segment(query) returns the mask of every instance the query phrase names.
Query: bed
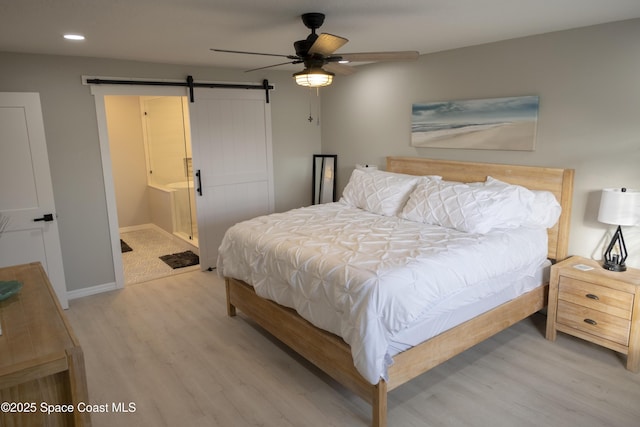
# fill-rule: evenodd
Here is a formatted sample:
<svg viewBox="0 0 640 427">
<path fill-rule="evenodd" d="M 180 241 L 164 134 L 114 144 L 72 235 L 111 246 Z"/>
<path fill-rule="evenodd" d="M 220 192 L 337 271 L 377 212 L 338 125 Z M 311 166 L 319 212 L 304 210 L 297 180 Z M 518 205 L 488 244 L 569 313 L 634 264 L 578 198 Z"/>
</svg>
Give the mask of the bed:
<svg viewBox="0 0 640 427">
<path fill-rule="evenodd" d="M 522 248 L 531 242 L 531 255 L 552 262 L 566 258 L 574 171 L 566 169 L 439 160 L 404 157 L 388 157 L 386 172 L 419 178 L 399 203 L 405 206 L 403 211 L 362 212 L 362 224 L 380 234 L 387 252 L 378 259 L 365 258 L 360 252 L 376 252 L 378 243 L 341 238 L 335 248 L 306 259 L 302 250 L 293 252 L 284 243 L 289 232 L 296 234 L 314 232 L 326 240 L 304 240 L 304 248 L 329 248 L 326 239 L 335 240 L 335 236 L 313 227 L 315 217 L 330 217 L 329 229 L 355 236 L 361 235 L 352 218 L 358 208 L 345 209 L 341 204 L 297 210 L 293 222 L 283 214 L 272 214 L 229 230 L 220 249 L 217 271 L 225 277 L 228 316 L 234 317 L 238 309 L 280 340 L 372 405 L 372 426 L 387 426 L 387 393 L 417 376 L 540 310 L 546 306 L 548 285 L 541 277 L 547 265 L 518 258 L 521 251 L 502 251 L 503 261 L 493 266 L 493 256 L 476 255 L 478 281 L 488 285 L 506 283 L 485 295 L 498 296 L 486 305 L 480 296 L 462 318 L 455 309 L 448 314 L 446 323 L 437 316 L 430 320 L 424 305 L 430 303 L 433 291 L 404 298 L 424 276 L 419 270 L 409 270 L 397 261 L 410 255 L 410 268 L 444 264 L 442 277 L 433 280 L 438 296 L 436 308 L 447 305 L 450 295 L 473 289 L 463 270 L 452 264 L 458 255 L 464 258 L 467 243 L 489 249 L 495 240 L 506 241 L 508 246 Z M 408 220 L 413 214 L 408 209 L 418 188 L 449 188 L 451 183 L 473 183 L 463 187 L 475 193 L 474 185 L 507 185 L 510 191 L 517 185 L 552 198 L 559 208 L 551 228 L 539 230 L 482 231 L 482 220 L 464 232 Z M 405 236 L 425 233 L 439 241 L 445 233 L 447 241 L 437 249 L 428 249 L 437 256 L 429 258 Z M 271 286 L 278 274 L 302 285 L 301 292 L 305 294 L 304 285 L 313 282 L 314 295 L 297 296 L 287 287 Z M 277 239 L 281 242 L 270 252 L 262 253 L 262 239 Z M 325 299 L 335 306 L 335 315 L 317 314 Z M 287 259 L 305 266 L 309 273 L 286 267 Z M 277 271 L 272 274 L 261 273 L 265 263 L 272 263 Z M 244 247 L 237 243 L 243 232 L 252 243 Z M 357 197 L 359 192 L 349 181 L 345 192 Z M 233 264 L 247 265 L 252 271 L 239 273 Z M 508 296 L 511 283 L 521 288 L 516 295 Z M 356 294 L 353 290 L 360 286 L 370 293 Z M 429 329 L 429 336 L 410 333 Z M 395 304 L 405 298 L 409 308 Z M 519 192 L 518 200 L 531 192 Z M 358 313 L 347 318 L 346 310 Z M 538 278 L 526 281 L 525 276 Z M 398 247 L 391 238 L 398 239 Z"/>
</svg>

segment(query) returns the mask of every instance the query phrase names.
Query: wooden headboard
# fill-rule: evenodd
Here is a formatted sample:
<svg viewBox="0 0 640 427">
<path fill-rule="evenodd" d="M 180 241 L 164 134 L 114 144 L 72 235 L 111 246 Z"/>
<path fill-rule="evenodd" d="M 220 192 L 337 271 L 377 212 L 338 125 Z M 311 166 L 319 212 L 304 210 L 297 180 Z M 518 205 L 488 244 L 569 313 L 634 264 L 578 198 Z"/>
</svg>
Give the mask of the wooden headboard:
<svg viewBox="0 0 640 427">
<path fill-rule="evenodd" d="M 435 175 L 442 176 L 444 180 L 463 182 L 467 183 L 472 182 L 485 181 L 490 176 L 508 183 L 522 186 L 532 190 L 544 190 L 553 193 L 562 207 L 562 212 L 559 220 L 554 227 L 548 230 L 548 258 L 558 261 L 565 259 L 568 255 L 568 246 L 574 174 L 574 169 L 566 169 L 528 166 L 441 160 L 407 157 L 387 157 L 386 171 L 414 175 Z"/>
</svg>

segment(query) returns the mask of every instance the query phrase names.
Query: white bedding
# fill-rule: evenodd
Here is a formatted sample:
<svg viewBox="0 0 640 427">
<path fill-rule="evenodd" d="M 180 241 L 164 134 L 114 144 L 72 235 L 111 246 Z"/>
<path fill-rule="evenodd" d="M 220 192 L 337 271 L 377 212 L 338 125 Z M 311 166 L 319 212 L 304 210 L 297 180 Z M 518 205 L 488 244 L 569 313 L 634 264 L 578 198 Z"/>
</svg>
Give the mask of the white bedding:
<svg viewBox="0 0 640 427">
<path fill-rule="evenodd" d="M 469 320 L 538 287 L 543 283 L 548 283 L 551 262 L 545 259 L 532 276 L 529 268 L 504 274 L 462 289 L 458 292 L 442 300 L 415 322 L 390 338 L 389 353 L 393 356 Z"/>
<path fill-rule="evenodd" d="M 387 367 L 392 363 L 390 342 L 439 303 L 464 289 L 500 276 L 518 271 L 520 275 L 534 276 L 547 255 L 547 229 L 520 228 L 513 230 L 495 230 L 485 234 L 474 234 L 372 213 L 338 202 L 308 207 L 260 217 L 237 224 L 228 230 L 219 249 L 218 274 L 239 279 L 253 286 L 258 295 L 294 309 L 303 317 L 316 326 L 340 336 L 351 346 L 355 367 L 370 383 L 375 384 L 382 378 L 387 379 Z"/>
</svg>

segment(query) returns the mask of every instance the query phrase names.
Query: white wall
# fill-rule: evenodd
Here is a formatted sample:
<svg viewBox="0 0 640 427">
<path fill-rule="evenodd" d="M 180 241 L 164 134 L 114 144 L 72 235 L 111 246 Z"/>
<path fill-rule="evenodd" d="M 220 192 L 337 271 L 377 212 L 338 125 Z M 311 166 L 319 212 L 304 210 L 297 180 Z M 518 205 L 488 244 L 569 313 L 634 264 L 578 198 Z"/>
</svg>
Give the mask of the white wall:
<svg viewBox="0 0 640 427">
<path fill-rule="evenodd" d="M 145 137 L 149 158 L 149 179 L 152 184 L 163 185 L 187 180 L 186 169 L 186 160 L 190 155 L 191 139 L 187 135 L 185 118 L 189 117 L 188 102 L 183 102 L 183 97 L 170 96 L 166 97 L 141 97 L 141 107 L 144 111 L 143 126 L 145 130 Z"/>
<path fill-rule="evenodd" d="M 610 227 L 597 221 L 600 191 L 604 187 L 640 187 L 640 42 L 640 20 L 632 20 L 424 55 L 415 64 L 376 64 L 361 67 L 358 73 L 348 77 L 338 77 L 333 85 L 323 90 L 323 153 L 338 154 L 340 190 L 344 187 L 355 163 L 370 163 L 384 167 L 384 156 L 401 155 L 463 160 L 574 168 L 576 172 L 569 252 L 599 258 L 601 242 Z M 526 152 L 414 148 L 410 146 L 411 107 L 415 102 L 538 95 L 540 100 L 536 151 Z M 623 229 L 630 254 L 629 265 L 640 266 L 640 231 L 628 227 Z"/>
<path fill-rule="evenodd" d="M 292 80 L 290 71 L 267 71 L 255 73 L 201 66 L 158 64 L 129 61 L 0 52 L 0 91 L 13 92 L 40 92 L 61 241 L 63 259 L 68 291 L 113 283 L 115 278 L 109 232 L 95 105 L 90 88 L 81 84 L 81 75 L 160 79 L 184 79 L 191 74 L 196 81 L 259 82 L 266 78 L 277 87 L 271 93 L 275 196 L 275 209 L 281 211 L 310 203 L 312 155 L 320 151 L 320 128 L 308 123 L 309 100 L 308 92 L 297 87 Z"/>
<path fill-rule="evenodd" d="M 145 151 L 144 147 L 142 123 L 139 96 L 109 96 L 104 98 L 107 116 L 111 162 L 117 206 L 119 228 L 151 223 L 151 217 L 149 206 Z"/>
</svg>

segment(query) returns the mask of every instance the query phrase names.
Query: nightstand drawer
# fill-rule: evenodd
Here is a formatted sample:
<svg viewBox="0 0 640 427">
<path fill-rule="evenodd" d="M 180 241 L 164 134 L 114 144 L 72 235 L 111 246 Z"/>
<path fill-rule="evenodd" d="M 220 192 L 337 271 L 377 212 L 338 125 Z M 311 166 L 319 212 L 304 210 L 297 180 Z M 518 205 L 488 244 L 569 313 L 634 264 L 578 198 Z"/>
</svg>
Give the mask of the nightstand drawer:
<svg viewBox="0 0 640 427">
<path fill-rule="evenodd" d="M 567 277 L 560 276 L 558 299 L 566 301 L 626 319 L 631 320 L 634 295 L 626 292 Z"/>
<path fill-rule="evenodd" d="M 563 324 L 570 327 L 604 339 L 618 343 L 624 346 L 628 346 L 631 321 L 622 318 L 583 306 L 560 300 L 558 302 L 557 319 L 557 323 Z"/>
</svg>

